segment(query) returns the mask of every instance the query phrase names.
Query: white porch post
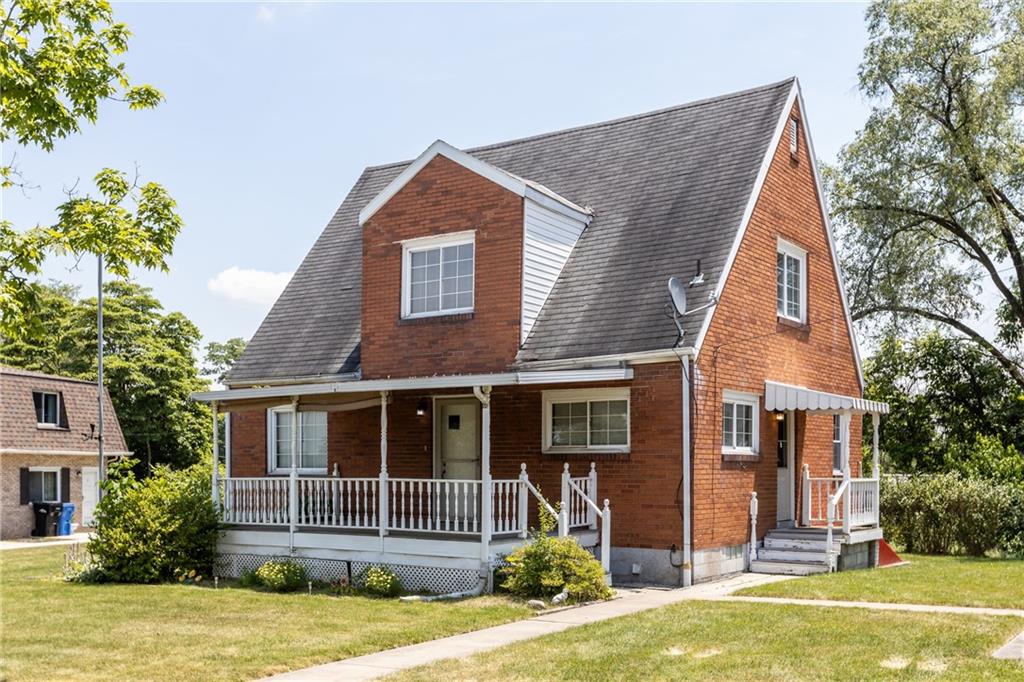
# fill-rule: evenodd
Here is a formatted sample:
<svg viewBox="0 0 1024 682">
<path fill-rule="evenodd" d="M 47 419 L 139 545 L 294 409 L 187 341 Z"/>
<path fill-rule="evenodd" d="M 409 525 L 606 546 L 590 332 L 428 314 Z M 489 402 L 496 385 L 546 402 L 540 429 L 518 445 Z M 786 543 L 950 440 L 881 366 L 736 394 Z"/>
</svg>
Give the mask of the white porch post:
<svg viewBox="0 0 1024 682">
<path fill-rule="evenodd" d="M 291 452 L 291 466 L 289 474 L 289 536 L 290 552 L 294 554 L 294 534 L 297 528 L 299 513 L 298 490 L 298 474 L 300 439 L 299 434 L 300 424 L 299 401 L 298 396 L 293 396 L 291 401 L 292 409 Z"/>
<path fill-rule="evenodd" d="M 474 387 L 474 393 L 481 403 L 482 413 L 481 442 L 481 534 L 480 553 L 481 561 L 487 564 L 490 560 L 490 552 L 489 547 L 492 529 L 492 499 L 490 462 L 491 398 L 489 385 L 481 387 Z"/>
<path fill-rule="evenodd" d="M 388 420 L 387 404 L 389 395 L 387 391 L 380 391 L 380 454 L 379 493 L 378 497 L 379 505 L 378 519 L 379 535 L 382 541 L 387 532 L 389 513 L 388 484 L 387 455 L 388 440 L 387 442 Z"/>
<path fill-rule="evenodd" d="M 843 465 L 843 479 L 847 487 L 842 499 L 843 507 L 843 517 L 842 522 L 844 533 L 849 533 L 851 528 L 852 499 L 851 478 L 850 430 L 852 414 L 848 411 L 844 411 L 841 415 L 840 422 L 841 454 Z"/>
<path fill-rule="evenodd" d="M 759 510 L 759 506 L 756 491 L 751 491 L 750 496 L 749 510 L 751 527 L 749 554 L 749 562 L 753 562 L 757 560 L 757 518 Z"/>
<path fill-rule="evenodd" d="M 596 504 L 598 498 L 597 489 L 597 474 L 595 462 L 591 462 L 591 466 L 589 474 L 589 484 L 587 492 L 590 499 Z M 592 506 L 587 505 L 589 526 L 593 530 L 597 530 L 597 515 Z"/>
<path fill-rule="evenodd" d="M 526 468 L 526 463 L 521 463 L 521 472 L 519 478 L 518 499 L 518 520 L 520 531 L 520 537 L 525 539 L 528 535 L 528 498 L 529 492 L 527 483 L 529 479 Z"/>
<path fill-rule="evenodd" d="M 802 467 L 802 491 L 801 495 L 802 509 L 802 525 L 807 526 L 811 526 L 811 487 L 809 465 L 805 462 Z"/>
<path fill-rule="evenodd" d="M 880 414 L 876 412 L 871 414 L 873 427 L 872 440 L 872 463 L 873 465 L 872 478 L 879 480 L 880 476 L 879 443 L 879 430 Z"/>
<path fill-rule="evenodd" d="M 219 481 L 219 453 L 218 402 L 213 400 L 211 404 L 212 420 L 212 456 L 213 464 L 211 478 L 211 499 L 215 509 L 219 516 L 220 508 Z"/>
</svg>

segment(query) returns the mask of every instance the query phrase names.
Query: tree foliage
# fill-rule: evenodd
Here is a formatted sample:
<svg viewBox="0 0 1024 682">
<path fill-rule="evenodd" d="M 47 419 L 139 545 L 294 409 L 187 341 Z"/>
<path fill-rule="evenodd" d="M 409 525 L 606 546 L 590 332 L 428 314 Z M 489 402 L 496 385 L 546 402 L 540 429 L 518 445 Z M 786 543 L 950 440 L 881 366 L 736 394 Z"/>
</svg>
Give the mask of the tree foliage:
<svg viewBox="0 0 1024 682">
<path fill-rule="evenodd" d="M 224 342 L 213 341 L 206 344 L 203 371 L 204 375 L 213 377 L 217 383 L 223 384 L 228 372 L 234 364 L 241 356 L 247 345 L 245 339 L 238 337 L 233 337 Z"/>
<path fill-rule="evenodd" d="M 190 400 L 191 392 L 208 388 L 208 382 L 200 376 L 195 353 L 201 338 L 198 328 L 180 312 L 165 313 L 150 289 L 128 281 L 111 281 L 104 285 L 105 381 L 129 448 L 143 464 L 182 467 L 208 458 L 210 443 L 210 410 L 204 405 Z M 78 299 L 76 288 L 65 285 L 39 285 L 43 334 L 38 340 L 0 334 L 0 362 L 28 369 L 96 380 L 96 298 Z"/>
<path fill-rule="evenodd" d="M 971 340 L 1023 389 L 1024 381 L 1022 334 L 1024 327 L 1024 71 L 1024 0 L 879 0 L 867 10 L 869 41 L 859 73 L 860 89 L 873 105 L 867 124 L 841 152 L 836 166 L 827 174 L 836 221 L 845 232 L 844 270 L 851 276 L 850 293 L 855 319 L 873 321 L 875 329 L 907 331 L 937 324 Z M 994 317 L 997 331 L 990 334 L 978 320 Z M 986 307 L 983 291 L 995 292 L 998 305 Z"/>
<path fill-rule="evenodd" d="M 132 85 L 120 57 L 126 52 L 130 33 L 124 24 L 115 22 L 107 0 L 7 0 L 2 7 L 0 46 L 0 140 L 51 151 L 57 141 L 80 131 L 83 123 L 96 121 L 100 104 L 107 100 L 125 101 L 131 109 L 154 108 L 163 98 L 151 85 Z M 182 226 L 173 198 L 159 183 L 141 183 L 118 170 L 104 168 L 94 176 L 94 194 L 69 193 L 67 200 L 59 206 L 54 224 L 19 230 L 8 221 L 0 220 L 0 330 L 7 335 L 39 336 L 43 329 L 39 284 L 35 282 L 46 256 L 53 253 L 104 255 L 108 269 L 118 276 L 127 276 L 130 265 L 167 270 L 166 259 Z M 0 181 L 5 188 L 18 183 L 22 172 L 6 158 L 0 161 Z"/>
</svg>

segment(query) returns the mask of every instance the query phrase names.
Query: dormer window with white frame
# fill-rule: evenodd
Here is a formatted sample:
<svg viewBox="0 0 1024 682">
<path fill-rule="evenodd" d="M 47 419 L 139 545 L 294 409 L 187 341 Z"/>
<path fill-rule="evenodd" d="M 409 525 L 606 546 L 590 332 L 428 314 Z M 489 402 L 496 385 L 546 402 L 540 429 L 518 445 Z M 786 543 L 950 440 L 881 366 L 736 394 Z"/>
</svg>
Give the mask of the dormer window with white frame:
<svg viewBox="0 0 1024 682">
<path fill-rule="evenodd" d="M 474 311 L 475 234 L 471 231 L 447 235 L 414 239 L 403 242 L 402 262 L 401 311 L 402 318 L 413 318 L 470 313 Z"/>
<path fill-rule="evenodd" d="M 33 394 L 33 401 L 37 422 L 37 426 L 41 428 L 58 428 L 60 425 L 60 392 L 36 391 Z"/>
<path fill-rule="evenodd" d="M 779 317 L 804 324 L 806 320 L 807 307 L 806 303 L 807 283 L 807 252 L 799 247 L 779 238 L 777 248 L 777 313 Z"/>
</svg>

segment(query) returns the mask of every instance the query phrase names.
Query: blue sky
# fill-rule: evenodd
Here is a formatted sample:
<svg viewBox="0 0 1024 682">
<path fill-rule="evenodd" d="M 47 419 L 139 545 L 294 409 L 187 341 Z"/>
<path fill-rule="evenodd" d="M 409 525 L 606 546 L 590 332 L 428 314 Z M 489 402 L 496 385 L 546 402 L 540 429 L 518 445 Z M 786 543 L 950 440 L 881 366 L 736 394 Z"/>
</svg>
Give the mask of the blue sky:
<svg viewBox="0 0 1024 682">
<path fill-rule="evenodd" d="M 167 309 L 185 312 L 211 341 L 251 335 L 364 166 L 412 158 L 437 138 L 468 147 L 637 113 L 796 76 L 801 79 L 817 153 L 828 162 L 864 122 L 868 107 L 856 90 L 856 72 L 866 38 L 862 4 L 444 5 L 387 5 L 115 2 L 115 14 L 135 32 L 126 61 L 133 79 L 159 86 L 168 100 L 156 110 L 135 113 L 113 103 L 102 108 L 100 121 L 47 154 L 34 149 L 14 150 L 26 180 L 40 187 L 27 193 L 6 191 L 3 213 L 19 227 L 48 223 L 67 186 L 90 179 L 100 167 L 139 168 L 143 179 L 163 182 L 177 199 L 185 224 L 167 273 L 138 272 L 136 279 L 153 288 Z M 94 292 L 95 263 L 84 261 L 76 272 L 66 258 L 47 262 L 46 277 L 82 284 L 87 295 Z"/>
</svg>

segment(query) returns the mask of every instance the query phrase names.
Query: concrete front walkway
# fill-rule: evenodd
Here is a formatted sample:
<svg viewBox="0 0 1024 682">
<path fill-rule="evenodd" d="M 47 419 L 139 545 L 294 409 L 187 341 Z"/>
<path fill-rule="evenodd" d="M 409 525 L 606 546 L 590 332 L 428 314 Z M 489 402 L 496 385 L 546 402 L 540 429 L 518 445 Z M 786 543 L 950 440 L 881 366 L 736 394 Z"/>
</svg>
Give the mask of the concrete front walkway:
<svg viewBox="0 0 1024 682">
<path fill-rule="evenodd" d="M 449 658 L 469 656 L 505 645 L 561 631 L 582 625 L 640 612 L 683 601 L 710 599 L 727 595 L 735 590 L 790 578 L 786 576 L 743 574 L 729 579 L 688 588 L 617 588 L 618 598 L 610 601 L 542 614 L 533 618 L 453 636 L 290 672 L 267 679 L 313 681 L 340 680 L 350 681 L 371 680 L 405 669 Z"/>
<path fill-rule="evenodd" d="M 73 534 L 66 536 L 55 536 L 43 538 L 25 538 L 21 539 L 0 541 L 0 551 L 26 549 L 75 544 L 89 542 L 89 532 L 82 532 Z"/>
<path fill-rule="evenodd" d="M 837 600 L 734 596 L 726 594 L 705 598 L 710 600 L 727 601 L 737 601 L 755 603 L 767 603 L 824 607 L 855 608 L 888 611 L 897 611 L 956 614 L 961 615 L 984 615 L 1024 617 L 1024 609 L 1015 609 L 980 607 L 968 607 L 941 605 L 857 601 L 841 601 Z"/>
</svg>

